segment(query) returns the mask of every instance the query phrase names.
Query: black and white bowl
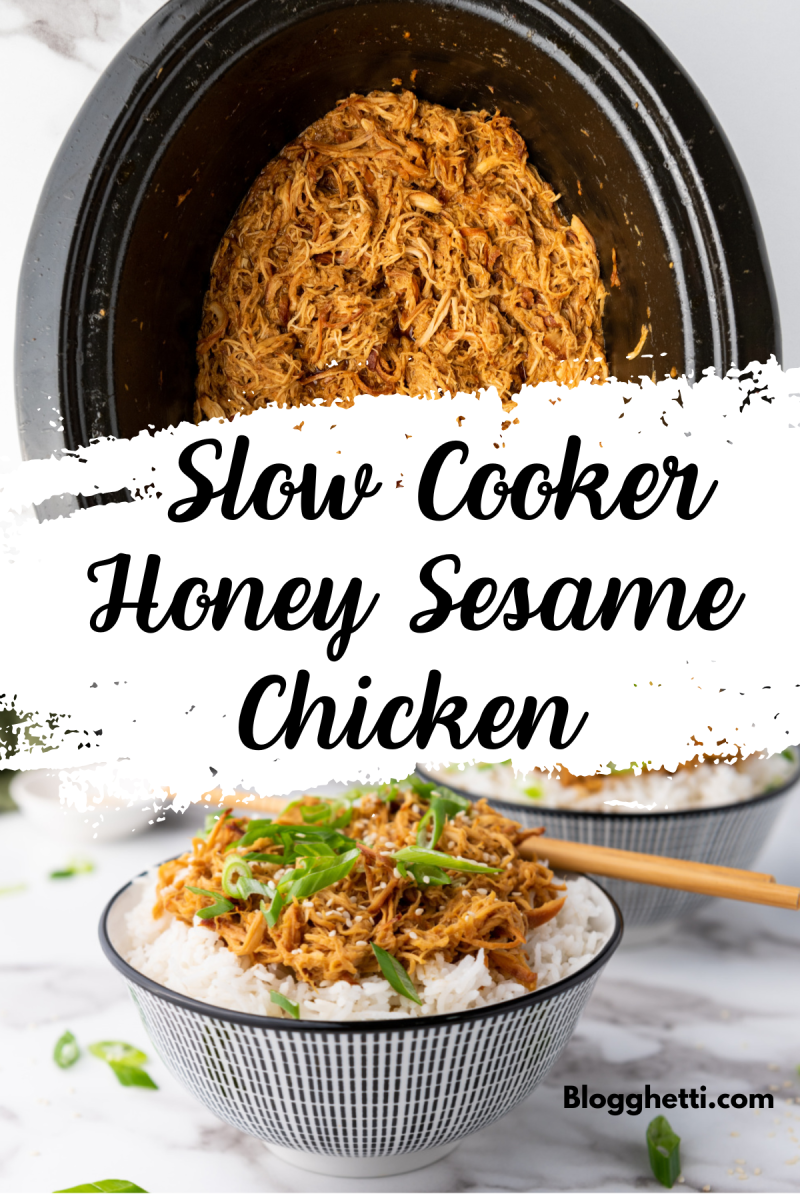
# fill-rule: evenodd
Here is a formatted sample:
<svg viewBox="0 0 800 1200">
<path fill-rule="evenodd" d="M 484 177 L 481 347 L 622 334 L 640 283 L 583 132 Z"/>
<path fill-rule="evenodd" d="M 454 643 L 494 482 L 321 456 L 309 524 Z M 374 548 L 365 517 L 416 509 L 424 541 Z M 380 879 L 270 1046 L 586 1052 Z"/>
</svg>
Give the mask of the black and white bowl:
<svg viewBox="0 0 800 1200">
<path fill-rule="evenodd" d="M 100 944 L 112 964 L 125 978 L 151 1040 L 170 1072 L 220 1119 L 268 1143 L 273 1152 L 297 1166 L 327 1174 L 364 1177 L 395 1174 L 425 1166 L 451 1152 L 457 1142 L 497 1120 L 527 1096 L 549 1072 L 566 1045 L 601 972 L 620 943 L 623 922 L 617 905 L 599 885 L 593 885 L 608 939 L 590 963 L 567 978 L 519 998 L 478 1009 L 439 1016 L 356 1022 L 328 1022 L 268 1018 L 219 1008 L 171 991 L 135 970 L 126 960 L 129 937 L 125 917 L 140 900 L 144 876 L 124 886 L 107 905 L 100 922 Z"/>
<path fill-rule="evenodd" d="M 526 826 L 543 825 L 548 835 L 554 838 L 748 870 L 753 865 L 783 807 L 788 794 L 800 777 L 800 764 L 783 784 L 764 794 L 723 806 L 657 813 L 609 813 L 583 812 L 513 802 L 484 794 L 489 803 L 500 812 Z M 710 902 L 707 896 L 619 880 L 604 879 L 604 884 L 623 912 L 627 930 L 670 924 L 691 915 Z M 454 785 L 449 778 L 446 786 L 474 801 L 482 798 Z M 418 766 L 417 773 L 428 780 L 436 777 Z"/>
</svg>

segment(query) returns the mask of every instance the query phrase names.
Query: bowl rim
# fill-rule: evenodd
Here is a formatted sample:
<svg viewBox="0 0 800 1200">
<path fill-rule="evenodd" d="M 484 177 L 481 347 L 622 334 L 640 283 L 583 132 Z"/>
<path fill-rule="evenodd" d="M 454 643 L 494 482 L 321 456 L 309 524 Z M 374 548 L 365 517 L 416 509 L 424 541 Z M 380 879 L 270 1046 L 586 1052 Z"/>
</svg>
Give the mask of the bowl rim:
<svg viewBox="0 0 800 1200">
<path fill-rule="evenodd" d="M 656 812 L 601 812 L 531 805 L 488 795 L 483 796 L 458 787 L 453 787 L 434 776 L 420 764 L 416 764 L 415 771 L 423 780 L 449 787 L 454 792 L 475 803 L 484 798 L 489 804 L 501 804 L 527 814 L 535 813 L 555 817 L 576 817 L 593 820 L 651 820 L 677 818 L 698 818 L 710 814 L 730 811 L 734 812 L 766 803 L 781 797 L 800 780 L 800 747 L 794 746 L 797 755 L 793 772 L 781 785 L 761 794 L 744 800 L 730 803 L 691 809 L 678 809 Z"/>
<path fill-rule="evenodd" d="M 380 1020 L 352 1021 L 311 1020 L 270 1017 L 224 1008 L 178 993 L 149 978 L 130 965 L 115 948 L 108 933 L 107 924 L 112 909 L 125 892 L 148 873 L 148 869 L 140 873 L 117 890 L 105 906 L 100 918 L 98 931 L 101 947 L 107 959 L 128 981 L 177 1007 L 186 1009 L 219 1021 L 271 1030 L 298 1031 L 306 1035 L 316 1031 L 344 1034 L 354 1037 L 366 1034 L 449 1026 L 496 1017 L 541 1004 L 589 979 L 605 966 L 619 946 L 624 932 L 624 920 L 620 907 L 603 885 L 593 878 L 577 872 L 563 872 L 566 876 L 588 878 L 603 894 L 610 905 L 614 918 L 614 927 L 605 945 L 585 966 L 557 982 L 515 998 L 479 1008 L 449 1013 Z"/>
</svg>

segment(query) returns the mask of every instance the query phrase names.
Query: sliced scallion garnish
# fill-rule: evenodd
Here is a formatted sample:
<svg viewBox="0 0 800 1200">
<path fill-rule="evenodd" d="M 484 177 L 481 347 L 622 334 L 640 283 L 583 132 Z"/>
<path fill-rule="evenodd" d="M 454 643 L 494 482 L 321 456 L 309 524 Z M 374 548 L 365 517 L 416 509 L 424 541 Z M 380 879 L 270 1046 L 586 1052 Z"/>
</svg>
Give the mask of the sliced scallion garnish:
<svg viewBox="0 0 800 1200">
<path fill-rule="evenodd" d="M 299 1019 L 300 1013 L 299 1004 L 292 1001 L 281 993 L 275 990 L 270 990 L 270 999 L 272 1003 L 282 1008 L 290 1016 L 295 1019 Z"/>
<path fill-rule="evenodd" d="M 420 887 L 437 886 L 453 886 L 453 880 L 440 867 L 428 865 L 415 864 L 409 867 L 409 872 Z M 401 869 L 401 864 L 398 864 L 398 869 Z"/>
<path fill-rule="evenodd" d="M 94 864 L 88 860 L 72 859 L 65 868 L 54 870 L 49 873 L 49 879 L 61 879 L 70 878 L 80 874 L 91 873 L 94 869 Z"/>
<path fill-rule="evenodd" d="M 157 1090 L 158 1086 L 142 1068 L 140 1064 L 147 1061 L 147 1055 L 142 1051 L 127 1043 L 119 1041 L 100 1041 L 89 1046 L 89 1051 L 110 1066 L 120 1083 L 127 1087 L 134 1086 Z"/>
<path fill-rule="evenodd" d="M 211 919 L 219 915 L 232 911 L 234 907 L 233 903 L 225 897 L 216 892 L 186 884 L 186 890 L 199 895 L 205 895 L 216 899 L 216 904 L 197 910 L 195 915 L 201 920 Z"/>
<path fill-rule="evenodd" d="M 277 922 L 286 902 L 284 897 L 277 889 L 271 899 L 271 903 L 268 906 L 262 899 L 259 906 L 261 911 L 270 927 L 273 927 Z"/>
<path fill-rule="evenodd" d="M 119 1041 L 102 1041 L 94 1043 L 89 1046 L 90 1053 L 108 1063 L 120 1063 L 130 1065 L 139 1065 L 147 1061 L 146 1053 L 127 1043 Z"/>
<path fill-rule="evenodd" d="M 496 868 L 468 859 L 448 855 L 431 849 L 427 849 L 417 846 L 405 847 L 391 855 L 398 864 L 402 863 L 408 865 L 416 864 L 473 873 L 486 874 L 497 874 L 502 873 L 502 868 Z"/>
<path fill-rule="evenodd" d="M 384 949 L 373 942 L 371 944 L 382 973 L 393 989 L 401 995 L 415 1003 L 421 1005 L 421 1000 L 416 991 L 410 978 L 400 962 Z"/>
<path fill-rule="evenodd" d="M 110 1062 L 109 1064 L 121 1085 L 128 1087 L 139 1087 L 158 1090 L 158 1086 L 143 1068 L 125 1063 L 117 1062 Z"/>
<path fill-rule="evenodd" d="M 221 881 L 223 893 L 238 899 L 243 899 L 239 886 L 242 879 L 252 878 L 252 870 L 247 862 L 238 855 L 228 858 L 223 869 Z M 234 879 L 235 875 L 239 878 Z"/>
<path fill-rule="evenodd" d="M 278 882 L 272 881 L 267 886 L 268 905 L 261 901 L 260 908 L 270 927 L 275 925 L 283 908 L 296 899 L 304 899 L 328 887 L 346 877 L 353 868 L 361 853 L 357 846 L 342 855 L 333 855 L 323 858 L 310 855 L 308 861 L 302 866 L 285 872 Z"/>
<path fill-rule="evenodd" d="M 287 900 L 304 899 L 320 891 L 345 878 L 350 872 L 362 852 L 357 847 L 331 861 L 323 859 L 313 865 L 299 877 L 293 880 L 287 894 Z M 282 879 L 279 889 L 283 883 Z"/>
<path fill-rule="evenodd" d="M 432 784 L 426 786 L 428 803 L 429 807 L 418 825 L 416 841 L 417 846 L 427 849 L 435 849 L 443 830 L 446 820 L 460 812 L 467 812 L 471 803 L 444 786 Z M 428 824 L 433 826 L 429 837 L 426 831 Z"/>
<path fill-rule="evenodd" d="M 110 1194 L 133 1193 L 146 1193 L 146 1189 L 141 1188 L 129 1181 L 124 1180 L 108 1179 L 64 1189 L 56 1189 L 56 1194 L 75 1193 L 97 1193 Z"/>
<path fill-rule="evenodd" d="M 75 1036 L 69 1031 L 65 1031 L 57 1041 L 54 1048 L 53 1055 L 54 1060 L 60 1068 L 65 1069 L 71 1066 L 77 1061 L 80 1056 L 80 1050 Z"/>
<path fill-rule="evenodd" d="M 650 1165 L 655 1178 L 665 1187 L 672 1188 L 681 1172 L 679 1147 L 681 1139 L 674 1132 L 664 1116 L 658 1116 L 648 1125 L 646 1134 Z"/>
</svg>

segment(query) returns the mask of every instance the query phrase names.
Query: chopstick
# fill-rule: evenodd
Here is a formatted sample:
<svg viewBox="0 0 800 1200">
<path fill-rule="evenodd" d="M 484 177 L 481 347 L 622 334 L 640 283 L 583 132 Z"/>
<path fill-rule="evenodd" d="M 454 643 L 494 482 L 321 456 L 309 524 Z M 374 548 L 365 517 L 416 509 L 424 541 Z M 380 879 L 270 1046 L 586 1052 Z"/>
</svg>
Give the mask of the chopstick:
<svg viewBox="0 0 800 1200">
<path fill-rule="evenodd" d="M 700 894 L 795 910 L 800 909 L 800 888 L 777 884 L 772 876 L 740 869 L 669 858 L 539 836 L 529 836 L 517 848 L 523 858 L 544 858 L 554 869 L 576 871 Z"/>
</svg>

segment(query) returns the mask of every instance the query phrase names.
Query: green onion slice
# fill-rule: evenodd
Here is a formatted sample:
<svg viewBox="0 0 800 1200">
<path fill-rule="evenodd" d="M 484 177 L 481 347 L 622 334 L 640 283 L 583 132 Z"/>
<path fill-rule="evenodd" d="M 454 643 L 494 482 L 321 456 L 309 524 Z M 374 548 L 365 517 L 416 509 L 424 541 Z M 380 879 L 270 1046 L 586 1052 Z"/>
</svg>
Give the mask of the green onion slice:
<svg viewBox="0 0 800 1200">
<path fill-rule="evenodd" d="M 312 859 L 335 858 L 337 855 L 332 855 L 330 843 L 322 842 L 305 842 L 297 844 L 296 849 L 299 855 L 306 859 Z"/>
<path fill-rule="evenodd" d="M 283 844 L 288 853 L 302 852 L 302 841 L 330 843 L 332 851 L 339 852 L 352 849 L 355 845 L 355 840 L 348 837 L 332 826 L 310 825 L 288 825 L 265 821 L 252 820 L 245 834 L 236 844 L 237 849 L 243 849 L 261 839 L 266 839 Z"/>
<path fill-rule="evenodd" d="M 427 849 L 435 849 L 443 830 L 446 819 L 443 801 L 438 797 L 433 797 L 426 812 L 418 824 L 416 842 L 417 846 Z M 433 826 L 429 837 L 426 829 L 428 823 Z"/>
<path fill-rule="evenodd" d="M 443 830 L 446 820 L 460 812 L 469 812 L 470 802 L 440 784 L 422 785 L 426 789 L 429 808 L 419 823 L 417 831 L 416 845 L 425 849 L 435 849 Z M 430 836 L 426 832 L 428 824 L 432 825 Z"/>
<path fill-rule="evenodd" d="M 261 900 L 260 908 L 270 927 L 275 925 L 284 907 L 296 899 L 304 899 L 347 877 L 362 852 L 356 847 L 343 855 L 334 855 L 322 858 L 311 855 L 304 865 L 285 872 L 279 882 L 267 885 L 267 894 L 270 901 L 269 907 Z"/>
<path fill-rule="evenodd" d="M 427 849 L 417 846 L 405 847 L 391 855 L 397 863 L 414 864 L 481 874 L 502 874 L 502 868 L 491 867 L 471 860 L 448 855 L 431 849 Z"/>
<path fill-rule="evenodd" d="M 371 944 L 382 973 L 394 990 L 406 998 L 419 1005 L 422 1003 L 416 991 L 410 978 L 400 962 L 384 949 L 373 942 Z"/>
<path fill-rule="evenodd" d="M 80 1050 L 75 1036 L 69 1031 L 65 1031 L 58 1040 L 55 1045 L 53 1053 L 54 1060 L 60 1068 L 65 1069 L 71 1066 L 77 1061 L 80 1056 Z"/>
<path fill-rule="evenodd" d="M 654 1176 L 659 1183 L 671 1189 L 681 1172 L 679 1147 L 681 1139 L 674 1132 L 664 1116 L 658 1116 L 648 1125 L 646 1134 L 650 1165 Z"/>
<path fill-rule="evenodd" d="M 299 1019 L 300 1013 L 299 1004 L 295 1003 L 278 991 L 270 990 L 270 1001 L 279 1006 L 290 1016 L 295 1019 Z"/>
<path fill-rule="evenodd" d="M 61 879 L 70 878 L 80 874 L 91 873 L 94 869 L 94 864 L 88 860 L 72 859 L 65 868 L 54 870 L 49 873 L 49 879 Z"/>
<path fill-rule="evenodd" d="M 272 927 L 276 924 L 282 910 L 285 906 L 286 902 L 284 897 L 280 891 L 276 891 L 272 898 L 268 907 L 262 899 L 259 904 L 260 909 L 266 920 L 268 925 Z"/>
<path fill-rule="evenodd" d="M 360 856 L 361 852 L 357 847 L 333 860 L 330 865 L 319 866 L 315 864 L 312 868 L 293 881 L 287 893 L 287 900 L 300 899 L 306 898 L 328 887 L 349 875 L 356 861 Z M 284 881 L 282 878 L 279 890 Z M 320 861 L 326 864 L 326 859 Z"/>
<path fill-rule="evenodd" d="M 111 1062 L 109 1064 L 121 1085 L 128 1087 L 132 1086 L 158 1090 L 158 1086 L 147 1073 L 140 1067 L 121 1062 Z"/>
<path fill-rule="evenodd" d="M 213 905 L 197 910 L 195 915 L 202 920 L 211 919 L 221 914 L 234 910 L 234 905 L 228 899 L 218 893 L 206 889 L 195 887 L 187 884 L 185 889 L 199 895 L 205 895 L 213 898 L 218 902 Z"/>
<path fill-rule="evenodd" d="M 227 859 L 226 863 L 223 869 L 221 882 L 224 893 L 237 899 L 244 899 L 240 887 L 241 882 L 252 877 L 252 870 L 248 863 L 241 857 L 236 855 Z M 234 875 L 238 877 L 234 883 Z"/>
<path fill-rule="evenodd" d="M 89 1046 L 89 1052 L 109 1064 L 120 1083 L 124 1086 L 133 1086 L 156 1089 L 157 1085 L 139 1065 L 147 1060 L 147 1055 L 142 1051 L 127 1043 L 119 1041 L 101 1041 Z"/>
<path fill-rule="evenodd" d="M 147 1056 L 144 1052 L 129 1044 L 121 1041 L 103 1041 L 94 1043 L 89 1046 L 90 1053 L 108 1063 L 115 1063 L 129 1065 L 139 1065 L 147 1061 Z"/>
<path fill-rule="evenodd" d="M 61 1189 L 56 1189 L 57 1194 L 84 1192 L 103 1193 L 146 1193 L 146 1189 L 142 1189 L 130 1181 L 109 1179 L 80 1185 L 71 1188 Z"/>
<path fill-rule="evenodd" d="M 453 885 L 454 880 L 439 867 L 429 865 L 425 866 L 416 864 L 409 867 L 409 872 L 420 887 L 441 886 L 449 886 Z M 398 870 L 402 865 L 398 864 Z"/>
</svg>

